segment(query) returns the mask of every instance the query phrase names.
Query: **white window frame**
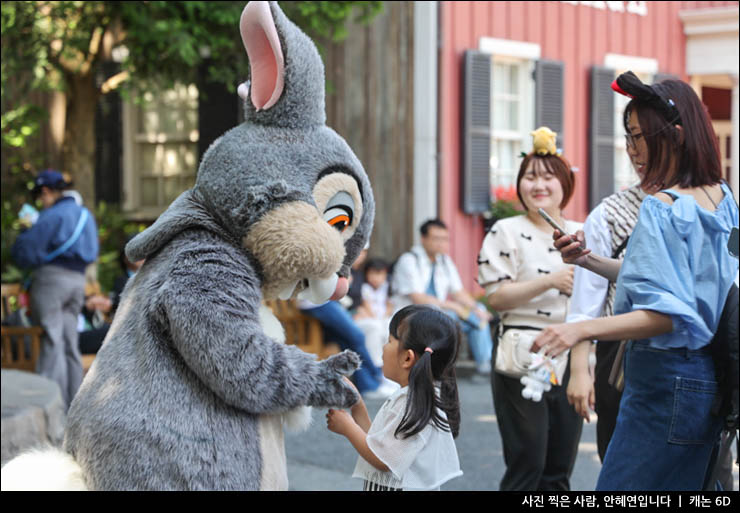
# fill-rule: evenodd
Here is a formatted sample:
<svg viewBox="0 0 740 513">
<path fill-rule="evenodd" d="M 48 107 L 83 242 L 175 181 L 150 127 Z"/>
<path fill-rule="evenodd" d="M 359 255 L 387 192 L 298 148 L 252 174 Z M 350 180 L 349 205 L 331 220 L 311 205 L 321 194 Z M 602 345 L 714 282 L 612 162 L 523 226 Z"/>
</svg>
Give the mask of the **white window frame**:
<svg viewBox="0 0 740 513">
<path fill-rule="evenodd" d="M 534 128 L 535 116 L 535 85 L 533 77 L 536 61 L 540 59 L 541 51 L 539 44 L 526 42 L 484 37 L 479 40 L 479 50 L 492 55 L 491 66 L 492 87 L 490 92 L 492 113 L 491 118 L 491 160 L 489 184 L 492 189 L 501 185 L 516 186 L 515 182 L 519 166 L 507 171 L 512 175 L 508 184 L 498 182 L 503 173 L 495 172 L 494 159 L 496 155 L 495 146 L 497 141 L 520 142 L 521 150 L 514 153 L 517 155 L 531 147 L 531 132 Z M 517 114 L 520 122 L 518 131 L 495 129 L 495 112 L 493 112 L 496 102 L 495 85 L 497 78 L 494 72 L 496 64 L 505 64 L 518 66 L 518 82 L 521 88 L 518 95 L 519 107 Z"/>
<path fill-rule="evenodd" d="M 155 219 L 164 212 L 169 205 L 163 201 L 163 189 L 159 189 L 159 204 L 155 206 L 143 206 L 141 201 L 142 195 L 140 181 L 143 175 L 137 167 L 140 156 L 142 144 L 148 144 L 183 143 L 196 145 L 196 152 L 200 133 L 196 129 L 188 133 L 184 132 L 177 133 L 171 132 L 152 132 L 144 133 L 138 131 L 141 112 L 140 107 L 132 101 L 124 101 L 122 107 L 123 175 L 122 208 L 128 218 L 133 220 L 148 221 Z M 197 172 L 198 163 L 196 158 L 192 172 L 184 175 L 194 177 Z M 187 87 L 196 87 L 191 84 Z"/>
</svg>

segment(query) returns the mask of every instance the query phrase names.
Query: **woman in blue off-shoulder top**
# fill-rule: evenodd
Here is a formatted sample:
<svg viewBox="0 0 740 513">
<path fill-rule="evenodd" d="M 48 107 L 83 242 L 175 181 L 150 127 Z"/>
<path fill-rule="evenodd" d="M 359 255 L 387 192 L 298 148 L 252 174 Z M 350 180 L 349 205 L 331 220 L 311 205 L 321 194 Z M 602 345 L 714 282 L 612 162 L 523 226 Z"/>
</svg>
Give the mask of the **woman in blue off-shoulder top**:
<svg viewBox="0 0 740 513">
<path fill-rule="evenodd" d="M 596 490 L 702 490 L 712 451 L 721 431 L 721 420 L 710 413 L 717 386 L 713 361 L 708 349 L 717 327 L 730 288 L 738 273 L 738 259 L 727 250 L 731 231 L 738 226 L 738 207 L 728 186 L 723 184 L 717 144 L 707 111 L 690 86 L 678 80 L 667 80 L 652 86 L 643 85 L 630 71 L 617 78 L 612 88 L 633 98 L 625 109 L 624 118 L 628 154 L 642 178 L 642 189 L 654 193 L 643 201 L 636 226 L 630 238 L 622 264 L 577 249 L 581 241 L 555 235 L 564 259 L 617 281 L 615 316 L 576 323 L 549 326 L 535 341 L 532 352 L 545 348 L 545 354 L 556 355 L 583 340 L 629 340 L 624 363 L 625 386 L 614 434 L 607 450 Z M 583 411 L 587 405 L 574 401 L 577 411 Z"/>
</svg>

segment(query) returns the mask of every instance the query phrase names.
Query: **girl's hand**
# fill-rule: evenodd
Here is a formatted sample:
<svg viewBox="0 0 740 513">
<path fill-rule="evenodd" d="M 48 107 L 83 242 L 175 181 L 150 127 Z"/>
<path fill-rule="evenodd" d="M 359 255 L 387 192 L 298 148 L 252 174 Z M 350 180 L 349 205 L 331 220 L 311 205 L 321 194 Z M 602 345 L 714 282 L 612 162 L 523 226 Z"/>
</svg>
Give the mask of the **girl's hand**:
<svg viewBox="0 0 740 513">
<path fill-rule="evenodd" d="M 584 339 L 580 333 L 578 323 L 572 323 L 570 324 L 556 324 L 544 328 L 536 338 L 530 350 L 532 353 L 537 353 L 544 348 L 544 355 L 554 357 L 574 346 L 577 343 Z"/>
<path fill-rule="evenodd" d="M 350 414 L 344 410 L 339 410 L 329 409 L 326 416 L 327 420 L 327 428 L 333 432 L 342 435 L 346 435 L 350 427 L 356 423 Z"/>
<path fill-rule="evenodd" d="M 585 242 L 585 235 L 583 231 L 579 230 L 573 235 L 564 235 L 558 230 L 554 230 L 553 235 L 554 243 L 554 247 L 560 251 L 562 259 L 564 263 L 577 265 L 581 266 L 585 264 L 587 259 L 586 255 L 590 253 L 590 249 L 586 249 Z"/>
<path fill-rule="evenodd" d="M 588 373 L 579 372 L 571 375 L 567 389 L 567 395 L 568 401 L 574 408 L 576 412 L 588 422 L 590 422 L 589 410 L 593 410 L 595 406 L 595 393 L 592 379 Z"/>
</svg>

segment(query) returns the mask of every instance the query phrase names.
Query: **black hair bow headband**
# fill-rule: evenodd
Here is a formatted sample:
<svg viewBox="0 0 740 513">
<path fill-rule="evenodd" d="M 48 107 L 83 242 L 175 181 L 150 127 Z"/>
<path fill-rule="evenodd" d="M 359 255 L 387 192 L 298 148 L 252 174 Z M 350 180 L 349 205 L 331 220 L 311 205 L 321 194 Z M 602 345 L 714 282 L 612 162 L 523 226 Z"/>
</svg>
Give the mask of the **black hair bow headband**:
<svg viewBox="0 0 740 513">
<path fill-rule="evenodd" d="M 634 99 L 648 103 L 654 108 L 671 124 L 682 124 L 680 113 L 671 99 L 665 99 L 656 92 L 653 87 L 642 83 L 638 77 L 630 71 L 628 71 L 618 76 L 611 84 L 611 88 L 616 92 Z"/>
</svg>

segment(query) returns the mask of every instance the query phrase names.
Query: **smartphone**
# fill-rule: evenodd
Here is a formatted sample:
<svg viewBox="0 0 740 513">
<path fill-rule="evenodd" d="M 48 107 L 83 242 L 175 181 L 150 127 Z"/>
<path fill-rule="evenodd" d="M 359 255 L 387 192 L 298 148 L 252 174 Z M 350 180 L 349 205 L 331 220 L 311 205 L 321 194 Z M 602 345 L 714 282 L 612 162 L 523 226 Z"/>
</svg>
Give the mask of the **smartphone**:
<svg viewBox="0 0 740 513">
<path fill-rule="evenodd" d="M 572 236 L 568 232 L 559 225 L 541 208 L 539 207 L 538 212 L 548 224 L 550 224 L 552 227 L 560 232 L 562 237 L 563 235 Z M 585 249 L 585 242 L 581 242 L 580 245 L 581 249 Z M 575 240 L 575 238 L 572 239 Z"/>
<path fill-rule="evenodd" d="M 560 231 L 561 235 L 569 235 L 568 232 L 559 225 L 541 208 L 539 207 L 538 212 L 543 219 L 555 229 Z"/>
</svg>

